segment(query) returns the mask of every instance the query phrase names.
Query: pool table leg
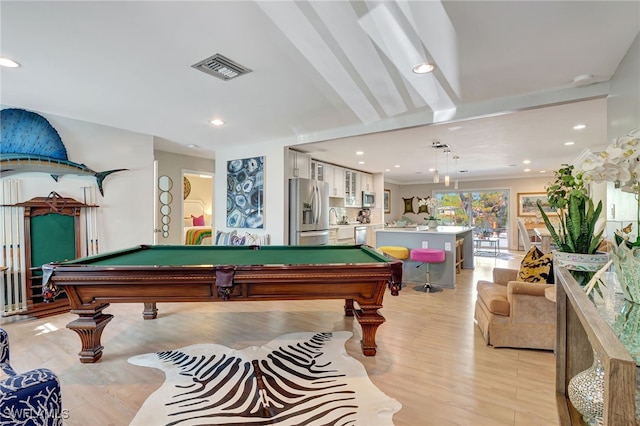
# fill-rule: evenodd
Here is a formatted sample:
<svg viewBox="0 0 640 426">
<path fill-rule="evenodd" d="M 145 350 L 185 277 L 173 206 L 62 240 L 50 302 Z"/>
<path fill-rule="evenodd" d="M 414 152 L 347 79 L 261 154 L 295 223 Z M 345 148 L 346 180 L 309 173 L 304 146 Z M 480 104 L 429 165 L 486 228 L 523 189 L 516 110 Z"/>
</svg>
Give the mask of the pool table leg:
<svg viewBox="0 0 640 426">
<path fill-rule="evenodd" d="M 383 306 L 379 305 L 360 305 L 360 309 L 353 310 L 357 319 L 362 329 L 362 335 L 361 344 L 363 355 L 368 356 L 375 356 L 377 346 L 375 342 L 375 337 L 377 329 L 381 324 L 385 322 L 385 318 L 377 312 Z"/>
<path fill-rule="evenodd" d="M 143 319 L 148 320 L 155 319 L 157 316 L 157 309 L 156 302 L 144 302 Z"/>
<path fill-rule="evenodd" d="M 345 299 L 345 303 L 344 307 L 345 315 L 349 317 L 354 316 L 354 303 L 353 299 Z"/>
<path fill-rule="evenodd" d="M 70 313 L 76 314 L 80 317 L 67 325 L 68 328 L 74 331 L 80 336 L 82 348 L 78 355 L 81 363 L 94 363 L 100 359 L 102 355 L 103 346 L 101 344 L 101 336 L 104 329 L 113 316 L 102 312 L 105 308 L 109 306 L 109 302 L 92 309 L 72 309 Z"/>
</svg>

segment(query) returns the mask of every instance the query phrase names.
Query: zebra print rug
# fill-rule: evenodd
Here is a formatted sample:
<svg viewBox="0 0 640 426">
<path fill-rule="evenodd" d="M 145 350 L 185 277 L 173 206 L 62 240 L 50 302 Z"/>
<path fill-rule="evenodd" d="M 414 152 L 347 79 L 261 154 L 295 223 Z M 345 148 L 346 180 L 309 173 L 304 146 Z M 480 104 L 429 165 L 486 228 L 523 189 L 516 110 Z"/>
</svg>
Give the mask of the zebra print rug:
<svg viewBox="0 0 640 426">
<path fill-rule="evenodd" d="M 255 346 L 237 350 L 214 344 L 198 344 L 175 350 L 139 355 L 128 359 L 131 364 L 159 369 L 165 372 L 166 382 L 147 399 L 133 420 L 131 425 L 268 425 L 393 425 L 392 416 L 402 408 L 401 404 L 380 391 L 370 380 L 363 365 L 347 354 L 344 344 L 352 335 L 351 331 L 328 333 L 294 333 L 281 336 L 261 347 Z"/>
</svg>

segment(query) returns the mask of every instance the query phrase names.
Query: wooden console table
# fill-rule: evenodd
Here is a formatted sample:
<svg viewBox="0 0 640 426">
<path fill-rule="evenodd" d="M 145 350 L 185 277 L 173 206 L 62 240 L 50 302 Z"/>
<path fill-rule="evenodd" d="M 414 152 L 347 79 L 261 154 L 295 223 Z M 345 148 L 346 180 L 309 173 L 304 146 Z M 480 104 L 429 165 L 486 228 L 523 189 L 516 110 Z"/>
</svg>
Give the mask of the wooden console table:
<svg viewBox="0 0 640 426">
<path fill-rule="evenodd" d="M 565 268 L 555 267 L 557 294 L 556 378 L 556 396 L 560 425 L 584 425 L 581 417 L 568 398 L 567 388 L 571 378 L 592 365 L 594 352 L 601 361 L 605 371 L 604 417 L 602 425 L 609 426 L 635 425 L 636 365 L 629 353 L 600 314 L 594 304 Z"/>
</svg>

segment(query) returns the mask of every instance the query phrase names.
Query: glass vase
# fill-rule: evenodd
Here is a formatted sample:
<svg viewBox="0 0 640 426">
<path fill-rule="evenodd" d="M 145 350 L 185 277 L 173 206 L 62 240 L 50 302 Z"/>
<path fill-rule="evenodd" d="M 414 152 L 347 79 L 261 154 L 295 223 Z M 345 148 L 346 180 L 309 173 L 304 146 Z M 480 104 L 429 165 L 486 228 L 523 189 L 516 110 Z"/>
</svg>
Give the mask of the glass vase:
<svg viewBox="0 0 640 426">
<path fill-rule="evenodd" d="M 640 366 L 640 333 L 638 332 L 640 328 L 640 304 L 626 300 L 613 325 L 614 332 L 618 338 L 633 358 L 637 366 Z"/>
<path fill-rule="evenodd" d="M 640 303 L 640 248 L 636 247 L 630 249 L 624 241 L 617 245 L 612 246 L 611 255 L 617 278 L 620 283 L 625 299 L 635 303 Z"/>
<path fill-rule="evenodd" d="M 571 402 L 576 409 L 583 417 L 584 422 L 590 426 L 598 425 L 604 415 L 604 369 L 600 360 L 594 350 L 593 357 L 594 361 L 591 367 L 575 375 L 569 382 L 567 389 L 568 395 Z"/>
</svg>

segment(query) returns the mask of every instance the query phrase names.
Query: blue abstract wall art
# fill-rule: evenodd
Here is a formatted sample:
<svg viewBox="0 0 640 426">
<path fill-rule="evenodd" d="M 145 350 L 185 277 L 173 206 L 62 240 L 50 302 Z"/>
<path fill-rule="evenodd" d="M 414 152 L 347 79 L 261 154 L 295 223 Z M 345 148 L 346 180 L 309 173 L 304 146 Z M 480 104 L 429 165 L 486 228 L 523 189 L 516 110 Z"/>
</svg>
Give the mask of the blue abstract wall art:
<svg viewBox="0 0 640 426">
<path fill-rule="evenodd" d="M 227 218 L 226 223 L 228 227 L 235 228 L 245 228 L 262 229 L 264 226 L 264 157 L 252 157 L 243 159 L 233 160 L 227 162 Z"/>
</svg>

